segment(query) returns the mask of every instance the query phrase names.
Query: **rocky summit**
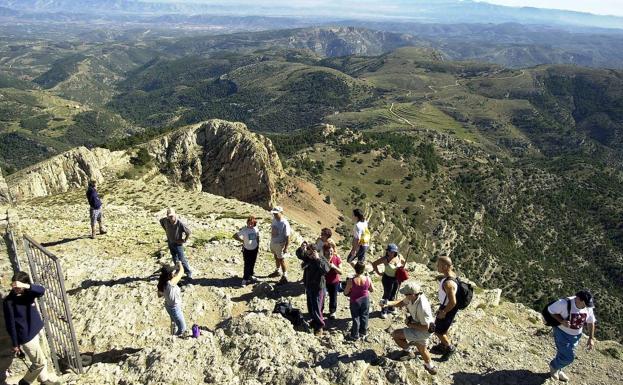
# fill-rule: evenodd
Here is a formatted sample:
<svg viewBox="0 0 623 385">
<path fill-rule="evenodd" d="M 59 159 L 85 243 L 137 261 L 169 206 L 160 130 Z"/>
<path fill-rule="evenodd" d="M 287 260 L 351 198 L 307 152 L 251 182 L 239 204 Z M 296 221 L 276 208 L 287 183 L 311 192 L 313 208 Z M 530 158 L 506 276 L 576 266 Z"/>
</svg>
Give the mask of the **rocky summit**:
<svg viewBox="0 0 623 385">
<path fill-rule="evenodd" d="M 136 178 L 116 177 L 129 167 L 138 150 L 124 153 L 79 149 L 9 178 L 9 186 L 19 199 L 8 211 L 23 233 L 29 234 L 61 259 L 79 348 L 92 361 L 83 375 L 63 374 L 62 379 L 69 384 L 206 384 L 239 385 L 350 384 L 354 385 L 409 384 L 521 385 L 554 384 L 547 376 L 549 361 L 555 353 L 550 329 L 543 326 L 540 314 L 522 305 L 506 301 L 501 291 L 476 288 L 474 302 L 460 313 L 451 334 L 458 344 L 458 352 L 445 362 L 434 354 L 440 372 L 435 376 L 428 375 L 418 358 L 405 362 L 390 359 L 397 348 L 389 332 L 404 325 L 405 313 L 381 320 L 378 310 L 382 291 L 380 280 L 376 276 L 368 340 L 351 343 L 344 339 L 351 323 L 347 297 L 340 296 L 336 320 L 327 320 L 327 331 L 321 338 L 296 329 L 284 318 L 272 312 L 276 303 L 286 298 L 303 311 L 306 306 L 298 260 L 289 258 L 291 284 L 277 285 L 277 279 L 266 277 L 275 267 L 268 249 L 271 216 L 262 207 L 206 192 L 206 181 L 220 180 L 218 175 L 204 169 L 209 163 L 228 159 L 242 178 L 256 167 L 264 172 L 252 176 L 259 181 L 271 162 L 269 143 L 255 135 L 244 145 L 243 126 L 214 121 L 184 129 L 150 143 L 146 148 L 160 167 L 168 161 L 186 165 L 179 174 L 161 173 L 150 168 Z M 194 231 L 186 250 L 196 279 L 190 284 L 182 284 L 183 309 L 187 323 L 205 327 L 199 339 L 171 337 L 169 318 L 155 287 L 160 266 L 172 263 L 159 221 L 168 206 L 174 206 Z M 577 360 L 568 372 L 574 384 L 597 385 L 619 384 L 623 375 L 622 348 L 617 342 L 599 341 L 593 353 L 579 347 Z M 239 244 L 231 238 L 250 214 L 256 216 L 261 233 L 261 250 L 256 270 L 260 283 L 241 288 L 242 258 Z M 88 206 L 84 197 L 84 181 L 102 175 L 100 188 L 108 234 L 89 239 Z M 420 282 L 435 309 L 437 304 L 437 274 L 424 265 L 411 262 L 408 267 L 411 278 Z M 292 245 L 315 238 L 317 232 L 302 224 L 304 212 L 290 218 L 294 232 Z M 0 248 L 3 287 L 7 289 L 11 272 L 5 250 Z M 26 370 L 22 359 L 9 363 L 10 385 Z M 241 155 L 254 157 L 258 163 L 242 162 Z M 33 187 L 36 179 L 42 182 L 40 190 Z M 199 158 L 194 166 L 184 162 Z M 259 155 L 247 152 L 259 148 Z M 249 186 L 241 181 L 241 191 Z M 378 357 L 391 357 L 381 363 Z"/>
</svg>

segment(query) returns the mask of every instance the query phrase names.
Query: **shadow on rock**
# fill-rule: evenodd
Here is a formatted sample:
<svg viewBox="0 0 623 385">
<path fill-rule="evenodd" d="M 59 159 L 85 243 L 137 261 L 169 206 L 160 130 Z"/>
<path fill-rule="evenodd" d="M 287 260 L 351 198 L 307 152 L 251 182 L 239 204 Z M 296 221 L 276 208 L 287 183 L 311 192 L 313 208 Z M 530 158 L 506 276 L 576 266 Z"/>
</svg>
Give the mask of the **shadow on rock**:
<svg viewBox="0 0 623 385">
<path fill-rule="evenodd" d="M 199 286 L 203 286 L 225 288 L 231 288 L 240 286 L 240 278 L 234 277 L 228 278 L 203 278 L 193 279 L 190 281 L 183 279 L 179 284 L 180 287 L 190 284 Z"/>
<path fill-rule="evenodd" d="M 453 385 L 541 385 L 545 383 L 549 376 L 548 374 L 536 373 L 526 370 L 501 370 L 483 374 L 459 372 L 453 375 L 454 380 Z"/>
<path fill-rule="evenodd" d="M 81 291 L 92 287 L 107 286 L 111 287 L 118 285 L 125 285 L 130 283 L 139 282 L 149 282 L 158 280 L 158 273 L 155 273 L 147 277 L 125 277 L 117 279 L 111 280 L 91 280 L 89 279 L 82 282 L 79 287 L 74 288 L 66 291 L 68 295 L 72 295 L 76 294 Z"/>
<path fill-rule="evenodd" d="M 113 349 L 106 352 L 98 353 L 86 353 L 81 355 L 83 366 L 89 366 L 98 363 L 115 364 L 119 364 L 123 362 L 128 359 L 131 355 L 135 354 L 143 350 L 139 348 L 125 348 L 123 349 Z"/>
<path fill-rule="evenodd" d="M 230 299 L 234 302 L 246 302 L 250 301 L 254 298 L 267 299 L 271 299 L 276 300 L 284 297 L 288 298 L 302 296 L 305 292 L 305 288 L 301 282 L 290 282 L 282 284 L 277 284 L 265 281 L 255 285 L 252 291 L 237 297 L 233 297 Z"/>
<path fill-rule="evenodd" d="M 63 240 L 48 242 L 42 243 L 40 244 L 44 247 L 52 247 L 72 242 L 78 240 L 82 239 L 86 239 L 89 237 L 85 236 L 81 236 L 79 237 L 67 238 L 61 239 Z"/>
<path fill-rule="evenodd" d="M 378 356 L 374 350 L 370 349 L 367 349 L 360 352 L 354 353 L 350 355 L 341 355 L 336 352 L 330 353 L 321 360 L 314 365 L 314 367 L 320 367 L 324 369 L 332 367 L 336 365 L 340 362 L 345 364 L 349 364 L 358 361 L 363 361 L 367 363 L 370 363 L 376 360 Z M 308 368 L 313 367 L 307 362 L 299 362 L 296 367 L 303 368 Z"/>
</svg>

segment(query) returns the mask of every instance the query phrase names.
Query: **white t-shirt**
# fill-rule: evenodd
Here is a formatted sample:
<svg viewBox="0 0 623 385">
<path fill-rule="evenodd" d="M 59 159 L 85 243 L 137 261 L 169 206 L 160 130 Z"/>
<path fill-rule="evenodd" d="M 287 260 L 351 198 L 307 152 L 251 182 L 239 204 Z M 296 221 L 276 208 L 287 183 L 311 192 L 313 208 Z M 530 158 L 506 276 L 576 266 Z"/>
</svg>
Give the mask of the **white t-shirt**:
<svg viewBox="0 0 623 385">
<path fill-rule="evenodd" d="M 365 230 L 368 226 L 368 222 L 366 221 L 362 221 L 364 222 L 357 222 L 354 227 L 353 230 L 353 235 L 354 239 L 358 240 L 362 239 Z M 368 246 L 367 242 L 366 244 L 362 244 L 362 246 Z"/>
<path fill-rule="evenodd" d="M 435 322 L 435 317 L 433 316 L 431 306 L 429 301 L 423 293 L 418 296 L 418 299 L 414 302 L 406 304 L 407 309 L 412 318 L 421 325 L 429 325 Z"/>
<path fill-rule="evenodd" d="M 566 320 L 568 319 L 570 323 L 570 329 L 562 325 L 562 324 L 557 327 L 569 335 L 576 335 L 574 336 L 581 335 L 584 324 L 589 323 L 595 323 L 596 319 L 592 308 L 588 308 L 578 309 L 575 304 L 575 296 L 558 300 L 548 307 L 548 311 L 552 314 L 559 314 L 562 318 Z M 571 316 L 570 318 L 567 309 L 567 299 L 571 300 Z"/>
<path fill-rule="evenodd" d="M 259 230 L 256 226 L 252 228 L 246 226 L 242 228 L 237 234 L 243 241 L 243 247 L 247 250 L 253 250 L 257 249 L 258 245 L 259 237 Z"/>
<path fill-rule="evenodd" d="M 172 308 L 173 307 L 179 306 L 182 304 L 181 291 L 180 287 L 178 285 L 174 285 L 167 281 L 164 292 L 165 306 Z"/>
<path fill-rule="evenodd" d="M 291 229 L 288 221 L 284 217 L 280 220 L 273 218 L 271 226 L 271 243 L 283 244 L 286 242 L 286 238 L 291 235 Z"/>
</svg>

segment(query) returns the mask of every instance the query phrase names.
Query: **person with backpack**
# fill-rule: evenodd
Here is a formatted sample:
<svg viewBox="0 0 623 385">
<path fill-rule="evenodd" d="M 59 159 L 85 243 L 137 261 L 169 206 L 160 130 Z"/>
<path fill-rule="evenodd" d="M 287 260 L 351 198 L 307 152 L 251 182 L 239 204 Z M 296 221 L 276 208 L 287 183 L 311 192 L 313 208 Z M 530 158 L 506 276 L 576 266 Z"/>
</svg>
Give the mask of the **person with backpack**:
<svg viewBox="0 0 623 385">
<path fill-rule="evenodd" d="M 456 347 L 452 344 L 448 334 L 450 328 L 459 309 L 457 302 L 457 293 L 459 289 L 457 278 L 452 261 L 449 256 L 441 256 L 437 262 L 437 271 L 444 275 L 440 282 L 438 294 L 440 305 L 436 315 L 435 324 L 435 332 L 441 343 L 433 348 L 434 350 L 448 357 L 456 352 Z"/>
<path fill-rule="evenodd" d="M 88 187 L 86 192 L 86 196 L 89 204 L 89 211 L 91 231 L 91 239 L 95 239 L 96 235 L 96 222 L 99 226 L 99 231 L 101 236 L 107 233 L 107 232 L 103 223 L 103 219 L 102 202 L 97 191 L 97 182 L 94 180 L 90 180 L 88 183 Z"/>
<path fill-rule="evenodd" d="M 370 306 L 369 293 L 374 292 L 372 280 L 365 274 L 366 267 L 364 263 L 358 262 L 355 266 L 355 276 L 347 280 L 346 286 L 344 290 L 345 295 L 348 295 L 350 299 L 350 309 L 352 320 L 351 334 L 346 338 L 351 341 L 356 341 L 360 338 L 364 340 L 367 336 L 368 332 L 369 306 Z"/>
<path fill-rule="evenodd" d="M 19 271 L 12 278 L 11 291 L 3 301 L 3 306 L 6 328 L 12 343 L 12 352 L 16 355 L 24 354 L 31 363 L 28 371 L 17 385 L 30 385 L 37 380 L 43 385 L 57 385 L 61 382 L 51 380 L 47 370 L 47 359 L 41 347 L 40 340 L 40 333 L 45 325 L 35 303 L 37 298 L 44 296 L 45 290 L 43 286 L 32 283 L 27 272 Z"/>
<path fill-rule="evenodd" d="M 389 244 L 386 249 L 385 255 L 372 263 L 372 266 L 377 275 L 382 276 L 383 294 L 383 300 L 388 301 L 394 301 L 396 298 L 400 284 L 396 276 L 396 272 L 400 267 L 404 267 L 406 263 L 405 259 L 399 254 L 399 250 L 397 244 Z M 387 318 L 388 314 L 395 314 L 397 310 L 392 307 L 383 307 L 381 311 L 381 318 Z M 382 274 L 377 267 L 383 263 L 384 269 Z"/>
<path fill-rule="evenodd" d="M 161 219 L 160 218 L 160 223 L 166 234 L 168 246 L 174 263 L 181 262 L 184 268 L 184 272 L 190 281 L 193 277 L 192 272 L 185 254 L 184 247 L 191 235 L 191 230 L 182 219 L 178 216 L 173 208 L 168 208 L 166 212 L 166 217 Z"/>
<path fill-rule="evenodd" d="M 354 266 L 355 262 L 365 262 L 366 254 L 369 248 L 371 238 L 368 223 L 362 210 L 358 208 L 353 211 L 353 217 L 356 222 L 353 229 L 353 235 L 352 246 L 347 262 Z"/>
<path fill-rule="evenodd" d="M 410 344 L 414 344 L 418 350 L 424 362 L 424 369 L 434 376 L 437 372 L 437 368 L 432 363 L 430 354 L 427 348 L 428 341 L 435 329 L 435 319 L 433 316 L 430 302 L 423 292 L 421 285 L 413 281 L 406 281 L 399 291 L 406 297 L 399 301 L 391 301 L 384 303 L 383 307 L 406 307 L 409 314 L 406 320 L 406 328 L 399 329 L 392 331 L 392 336 L 394 340 L 403 350 L 398 358 L 403 361 L 415 358 L 415 354 L 410 349 Z"/>
<path fill-rule="evenodd" d="M 550 326 L 554 326 L 553 330 L 556 349 L 556 355 L 549 365 L 551 378 L 565 382 L 570 378 L 561 370 L 573 363 L 575 356 L 575 351 L 582 335 L 584 325 L 588 325 L 589 337 L 587 343 L 587 349 L 592 350 L 595 345 L 595 328 L 596 318 L 593 311 L 594 307 L 593 297 L 590 291 L 586 290 L 581 290 L 574 296 L 557 300 L 548 305 L 546 309 L 553 321 L 548 322 Z"/>
<path fill-rule="evenodd" d="M 175 326 L 174 335 L 179 337 L 184 336 L 186 329 L 186 324 L 182 309 L 182 301 L 181 290 L 178 284 L 184 273 L 184 268 L 182 262 L 178 260 L 176 266 L 165 266 L 161 269 L 161 273 L 159 277 L 157 287 L 158 293 L 158 297 L 164 297 L 165 303 L 164 301 L 165 308 L 170 317 L 171 321 Z"/>
<path fill-rule="evenodd" d="M 258 281 L 257 280 L 254 275 L 254 269 L 256 262 L 259 249 L 260 238 L 260 234 L 256 219 L 254 216 L 250 216 L 247 220 L 246 226 L 240 229 L 233 237 L 233 238 L 242 243 L 242 248 L 244 264 L 241 286 L 245 286 L 250 283 Z"/>
<path fill-rule="evenodd" d="M 325 258 L 329 263 L 331 269 L 326 276 L 326 288 L 329 299 L 329 314 L 328 318 L 332 320 L 336 318 L 338 295 L 341 288 L 341 276 L 342 272 L 340 268 L 342 262 L 340 257 L 336 254 L 336 244 L 331 240 L 329 240 L 323 244 L 323 254 Z"/>
<path fill-rule="evenodd" d="M 312 243 L 303 242 L 296 252 L 296 256 L 302 261 L 303 275 L 303 280 L 306 292 L 306 296 L 308 311 L 312 319 L 312 325 L 315 336 L 322 336 L 325 323 L 323 315 L 324 298 L 326 287 L 326 276 L 332 267 L 325 257 L 319 254 Z"/>
<path fill-rule="evenodd" d="M 287 266 L 285 258 L 286 257 L 289 244 L 291 232 L 291 228 L 289 222 L 283 215 L 283 208 L 278 206 L 272 209 L 273 219 L 271 225 L 271 236 L 270 249 L 275 259 L 276 269 L 269 277 L 278 277 L 281 275 L 280 270 L 281 267 L 283 274 L 279 282 L 282 284 L 288 282 L 287 275 Z"/>
</svg>

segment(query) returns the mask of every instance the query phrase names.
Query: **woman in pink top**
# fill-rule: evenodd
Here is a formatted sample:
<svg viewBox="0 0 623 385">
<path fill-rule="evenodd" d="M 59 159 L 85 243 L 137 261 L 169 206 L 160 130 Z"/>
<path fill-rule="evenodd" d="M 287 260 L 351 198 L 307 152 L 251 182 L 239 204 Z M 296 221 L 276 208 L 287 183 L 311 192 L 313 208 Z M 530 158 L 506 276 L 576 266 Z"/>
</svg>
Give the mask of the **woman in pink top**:
<svg viewBox="0 0 623 385">
<path fill-rule="evenodd" d="M 331 269 L 326 276 L 326 288 L 329 298 L 329 319 L 336 319 L 335 315 L 337 308 L 337 299 L 340 289 L 341 279 L 340 274 L 342 274 L 340 269 L 341 263 L 340 257 L 336 253 L 336 244 L 329 238 L 326 243 L 323 244 L 323 254 L 329 263 Z"/>
<path fill-rule="evenodd" d="M 355 277 L 348 280 L 344 291 L 350 298 L 350 308 L 352 319 L 352 326 L 351 333 L 346 339 L 353 341 L 366 338 L 368 330 L 369 306 L 369 293 L 374 291 L 371 279 L 365 273 L 365 264 L 359 261 L 355 266 Z"/>
</svg>

